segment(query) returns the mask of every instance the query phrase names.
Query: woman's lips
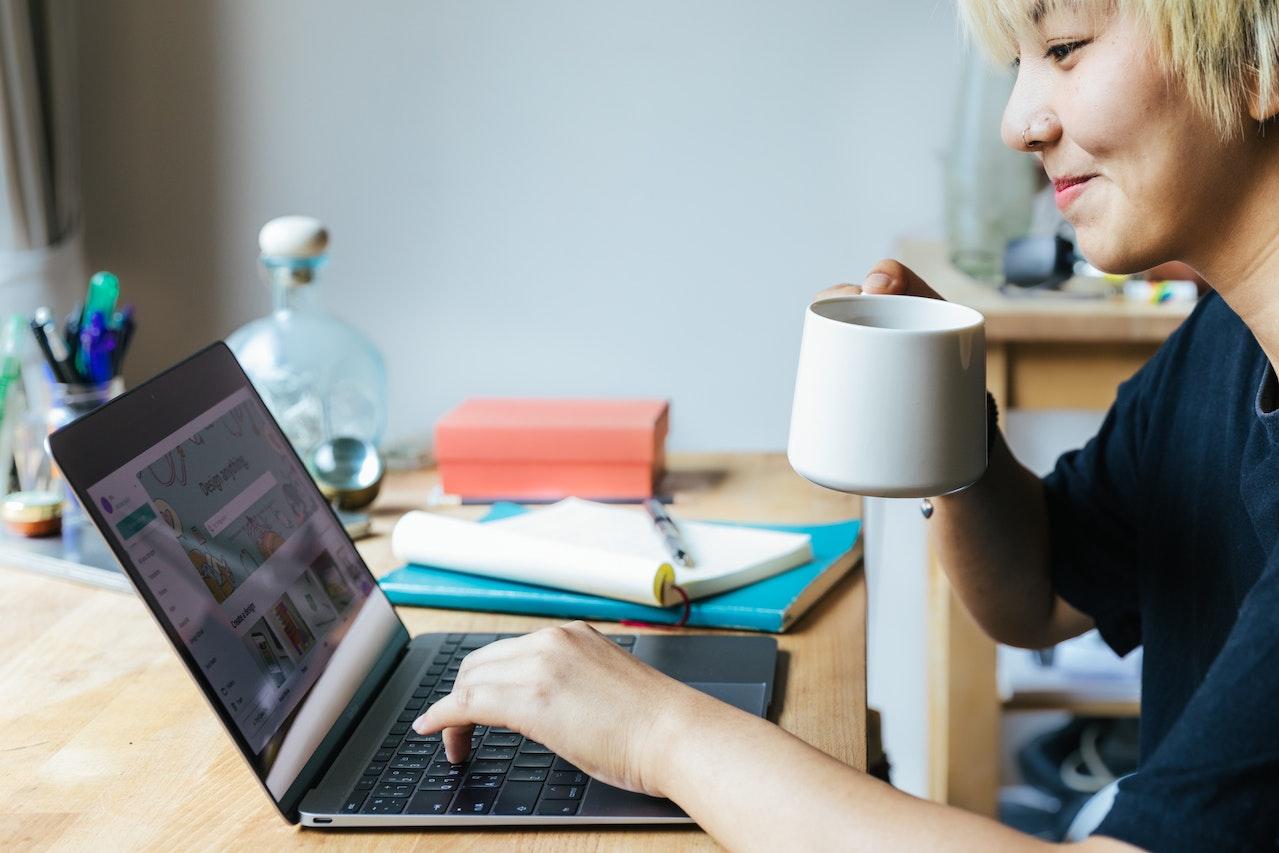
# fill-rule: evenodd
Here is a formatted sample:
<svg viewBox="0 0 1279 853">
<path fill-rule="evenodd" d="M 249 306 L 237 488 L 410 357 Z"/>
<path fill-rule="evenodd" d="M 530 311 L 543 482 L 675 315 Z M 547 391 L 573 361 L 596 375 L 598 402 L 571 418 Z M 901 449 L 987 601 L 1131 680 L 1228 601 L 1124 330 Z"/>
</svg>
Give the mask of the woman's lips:
<svg viewBox="0 0 1279 853">
<path fill-rule="evenodd" d="M 1084 192 L 1094 175 L 1081 176 L 1061 178 L 1054 180 L 1055 198 L 1056 206 L 1062 211 L 1080 195 Z"/>
</svg>

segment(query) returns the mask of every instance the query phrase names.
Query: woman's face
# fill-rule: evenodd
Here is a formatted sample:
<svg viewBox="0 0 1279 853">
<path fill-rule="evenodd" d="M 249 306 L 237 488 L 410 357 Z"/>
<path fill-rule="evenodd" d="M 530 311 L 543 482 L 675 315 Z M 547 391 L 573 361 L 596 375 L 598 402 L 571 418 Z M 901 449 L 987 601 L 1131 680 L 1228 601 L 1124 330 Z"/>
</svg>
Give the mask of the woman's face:
<svg viewBox="0 0 1279 853">
<path fill-rule="evenodd" d="M 1095 266 L 1110 272 L 1133 273 L 1176 258 L 1193 261 L 1202 246 L 1229 225 L 1241 180 L 1246 179 L 1252 151 L 1246 141 L 1226 142 L 1191 102 L 1184 88 L 1162 70 L 1148 35 L 1125 15 L 1094 13 L 1078 4 L 1043 15 L 1037 36 L 1020 40 L 1018 78 L 1003 117 L 1002 137 L 1010 147 L 1037 154 L 1055 190 L 1057 204 L 1076 231 L 1081 251 Z"/>
</svg>

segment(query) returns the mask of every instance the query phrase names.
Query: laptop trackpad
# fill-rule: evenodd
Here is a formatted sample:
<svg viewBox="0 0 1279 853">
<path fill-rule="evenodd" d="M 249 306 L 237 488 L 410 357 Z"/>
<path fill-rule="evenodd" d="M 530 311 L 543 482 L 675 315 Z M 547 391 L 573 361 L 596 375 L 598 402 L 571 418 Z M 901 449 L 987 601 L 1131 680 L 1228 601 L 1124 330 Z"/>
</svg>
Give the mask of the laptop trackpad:
<svg viewBox="0 0 1279 853">
<path fill-rule="evenodd" d="M 624 790 L 593 780 L 587 788 L 580 816 L 614 816 L 660 818 L 685 816 L 683 810 L 670 801 Z M 689 686 L 756 716 L 763 716 L 765 709 L 765 685 L 761 683 L 736 683 L 688 682 Z"/>
</svg>

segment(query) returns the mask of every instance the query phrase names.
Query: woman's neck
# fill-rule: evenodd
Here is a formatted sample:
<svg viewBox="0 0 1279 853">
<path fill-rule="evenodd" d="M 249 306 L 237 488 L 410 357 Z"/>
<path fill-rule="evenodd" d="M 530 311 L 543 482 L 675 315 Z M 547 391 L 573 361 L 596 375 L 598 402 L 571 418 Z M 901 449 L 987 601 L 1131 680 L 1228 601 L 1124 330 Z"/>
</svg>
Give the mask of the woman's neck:
<svg viewBox="0 0 1279 853">
<path fill-rule="evenodd" d="M 1210 283 L 1253 333 L 1272 366 L 1279 368 L 1279 214 L 1274 201 L 1279 198 L 1279 147 L 1274 140 L 1266 140 L 1267 156 L 1257 159 L 1255 168 L 1241 181 L 1249 189 L 1227 221 L 1214 231 L 1220 238 L 1188 261 Z"/>
</svg>

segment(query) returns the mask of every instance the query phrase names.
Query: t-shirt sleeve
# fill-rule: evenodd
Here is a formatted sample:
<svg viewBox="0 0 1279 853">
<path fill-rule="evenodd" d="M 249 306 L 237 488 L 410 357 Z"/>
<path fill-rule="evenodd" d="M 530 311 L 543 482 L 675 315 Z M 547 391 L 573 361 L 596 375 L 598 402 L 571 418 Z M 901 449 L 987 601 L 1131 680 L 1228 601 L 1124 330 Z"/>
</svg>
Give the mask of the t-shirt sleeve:
<svg viewBox="0 0 1279 853">
<path fill-rule="evenodd" d="M 1122 781 L 1114 805 L 1096 832 L 1155 851 L 1275 849 L 1279 841 L 1279 732 L 1275 725 L 1279 688 L 1279 551 L 1273 551 L 1260 578 L 1244 598 L 1236 623 L 1202 682 L 1175 723 L 1138 772 Z"/>
<path fill-rule="evenodd" d="M 1148 415 L 1147 392 L 1158 369 L 1161 353 L 1123 384 L 1097 435 L 1081 449 L 1064 454 L 1044 481 L 1050 549 L 1050 567 L 1055 591 L 1071 605 L 1092 618 L 1106 642 L 1121 656 L 1142 643 L 1138 593 L 1138 563 L 1137 532 L 1141 483 L 1141 450 Z"/>
</svg>

